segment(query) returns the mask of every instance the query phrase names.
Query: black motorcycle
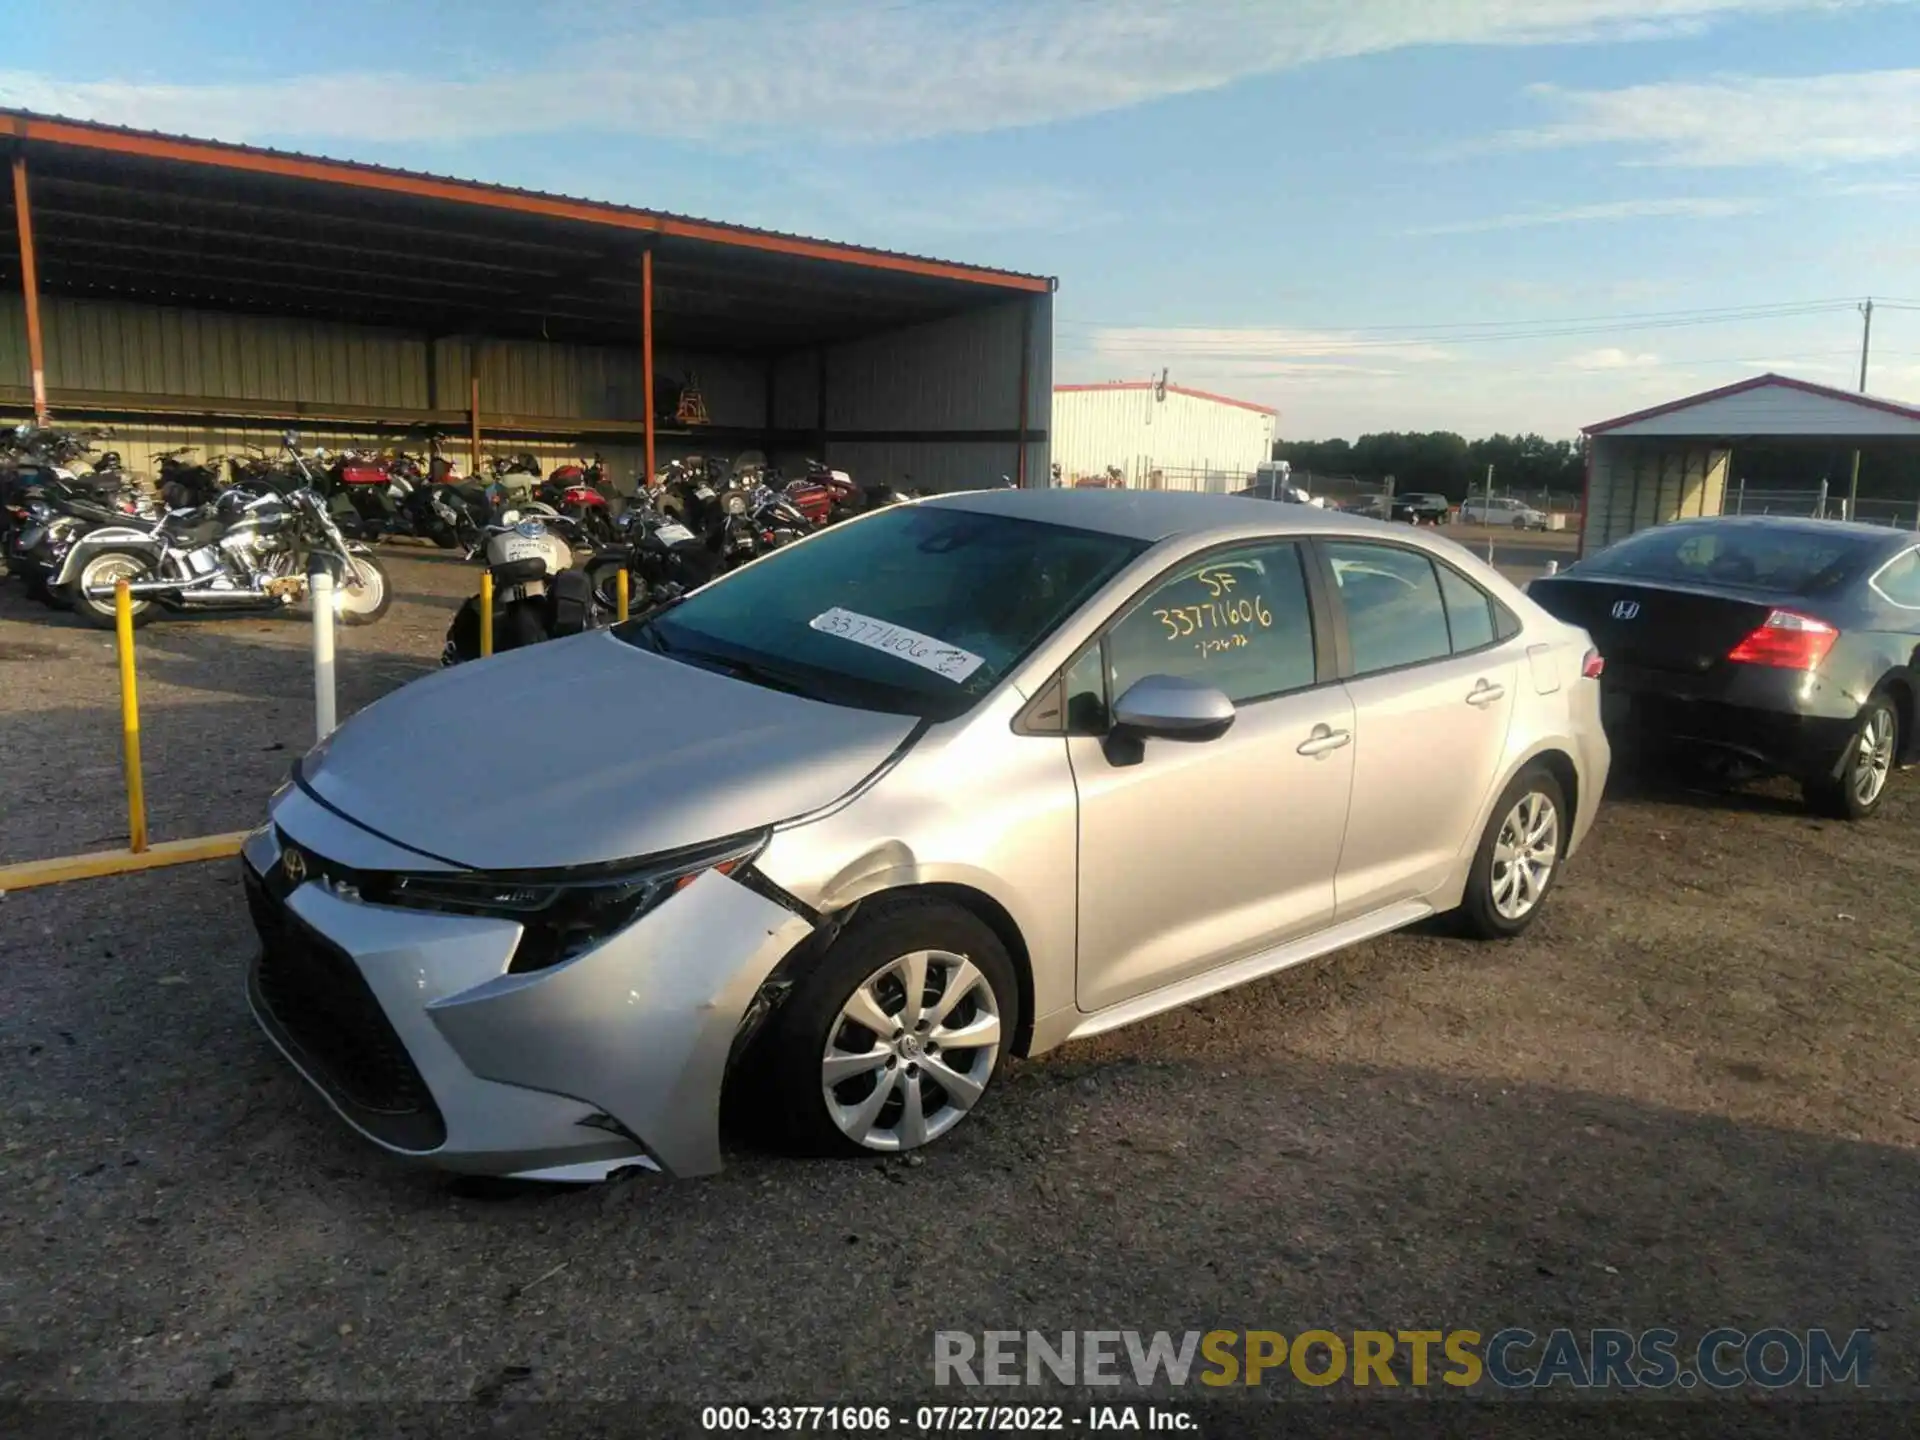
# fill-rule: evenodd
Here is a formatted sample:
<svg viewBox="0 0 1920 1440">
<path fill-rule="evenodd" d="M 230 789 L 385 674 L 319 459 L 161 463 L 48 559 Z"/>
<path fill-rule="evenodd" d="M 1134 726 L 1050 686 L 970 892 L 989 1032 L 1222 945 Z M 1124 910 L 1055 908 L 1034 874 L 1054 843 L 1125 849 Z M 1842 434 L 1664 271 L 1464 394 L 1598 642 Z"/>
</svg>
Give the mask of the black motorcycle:
<svg viewBox="0 0 1920 1440">
<path fill-rule="evenodd" d="M 371 624 L 385 614 L 392 598 L 387 574 L 365 545 L 347 541 L 317 490 L 315 473 L 297 449 L 297 436 L 285 437 L 291 465 L 258 493 L 231 486 L 210 506 L 170 512 L 148 521 L 133 516 L 85 530 L 66 550 L 47 584 L 90 623 L 108 629 L 116 624 L 116 583 L 127 581 L 134 625 L 150 622 L 157 607 L 175 611 L 274 609 L 306 598 L 311 567 L 317 561 L 333 572 L 339 615 L 346 625 Z"/>
<path fill-rule="evenodd" d="M 711 580 L 719 571 L 718 558 L 698 533 L 661 509 L 656 496 L 644 490 L 634 497 L 614 523 L 618 542 L 595 553 L 584 567 L 597 603 L 609 611 L 617 610 L 617 575 L 624 569 L 629 575 L 629 608 L 635 612 L 686 594 Z"/>
<path fill-rule="evenodd" d="M 591 579 L 573 567 L 569 546 L 536 517 L 490 528 L 482 546 L 492 583 L 491 641 L 494 654 L 581 632 L 604 622 L 607 613 L 595 603 Z M 481 658 L 481 613 L 479 597 L 470 597 L 454 615 L 442 650 L 443 667 Z"/>
</svg>

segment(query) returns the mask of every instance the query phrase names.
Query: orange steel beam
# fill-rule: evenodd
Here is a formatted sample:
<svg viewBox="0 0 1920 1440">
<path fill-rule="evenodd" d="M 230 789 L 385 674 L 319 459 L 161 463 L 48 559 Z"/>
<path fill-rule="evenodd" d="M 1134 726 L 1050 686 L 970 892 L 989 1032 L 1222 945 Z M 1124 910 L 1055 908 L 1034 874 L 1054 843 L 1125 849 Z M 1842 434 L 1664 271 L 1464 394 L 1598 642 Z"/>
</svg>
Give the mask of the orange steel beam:
<svg viewBox="0 0 1920 1440">
<path fill-rule="evenodd" d="M 15 154 L 12 164 L 13 191 L 17 222 L 28 351 L 36 424 L 45 425 L 48 419 L 47 392 L 33 230 L 29 201 L 28 173 L 24 155 Z"/>
<path fill-rule="evenodd" d="M 72 122 L 15 116 L 0 118 L 0 128 L 23 140 L 379 191 L 720 244 L 790 256 L 1037 293 L 1051 291 L 1049 279 L 1014 274 L 676 218 L 564 198 L 525 194 L 475 183 L 394 172 L 335 161 L 265 152 L 186 139 L 120 132 Z"/>
<path fill-rule="evenodd" d="M 650 247 L 641 255 L 642 297 L 642 382 L 644 410 L 644 483 L 649 490 L 655 485 L 656 408 L 654 382 L 653 255 Z"/>
</svg>

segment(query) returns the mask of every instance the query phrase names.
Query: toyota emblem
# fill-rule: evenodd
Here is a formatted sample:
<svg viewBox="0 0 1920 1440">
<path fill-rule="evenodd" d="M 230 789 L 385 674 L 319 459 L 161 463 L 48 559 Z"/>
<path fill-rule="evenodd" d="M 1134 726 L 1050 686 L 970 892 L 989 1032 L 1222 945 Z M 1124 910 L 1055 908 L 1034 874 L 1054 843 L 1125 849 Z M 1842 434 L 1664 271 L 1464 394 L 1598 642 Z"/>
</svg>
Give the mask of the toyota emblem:
<svg viewBox="0 0 1920 1440">
<path fill-rule="evenodd" d="M 1615 601 L 1611 613 L 1614 619 L 1625 621 L 1636 618 L 1641 608 L 1638 602 L 1630 600 Z"/>
<path fill-rule="evenodd" d="M 307 879 L 307 860 L 298 848 L 289 847 L 282 852 L 281 867 L 283 874 L 290 885 L 297 887 Z"/>
</svg>

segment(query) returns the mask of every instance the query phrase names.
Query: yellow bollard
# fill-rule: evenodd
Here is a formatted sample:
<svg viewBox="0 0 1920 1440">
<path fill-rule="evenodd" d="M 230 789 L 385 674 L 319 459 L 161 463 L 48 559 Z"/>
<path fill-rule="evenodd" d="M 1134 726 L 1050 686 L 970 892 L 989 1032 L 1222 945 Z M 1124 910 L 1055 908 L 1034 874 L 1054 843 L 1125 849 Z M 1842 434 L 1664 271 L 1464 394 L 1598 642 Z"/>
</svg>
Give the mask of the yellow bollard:
<svg viewBox="0 0 1920 1440">
<path fill-rule="evenodd" d="M 490 570 L 486 570 L 481 574 L 479 604 L 480 642 L 480 655 L 484 658 L 493 654 L 493 581 Z"/>
<path fill-rule="evenodd" d="M 148 843 L 141 758 L 131 602 L 128 580 L 121 578 L 116 585 L 116 626 L 122 697 L 124 763 L 129 809 L 129 850 L 136 854 L 146 851 Z"/>
<path fill-rule="evenodd" d="M 630 594 L 630 576 L 624 565 L 616 576 L 616 594 L 617 600 L 616 611 L 617 621 L 624 622 L 629 618 Z"/>
</svg>

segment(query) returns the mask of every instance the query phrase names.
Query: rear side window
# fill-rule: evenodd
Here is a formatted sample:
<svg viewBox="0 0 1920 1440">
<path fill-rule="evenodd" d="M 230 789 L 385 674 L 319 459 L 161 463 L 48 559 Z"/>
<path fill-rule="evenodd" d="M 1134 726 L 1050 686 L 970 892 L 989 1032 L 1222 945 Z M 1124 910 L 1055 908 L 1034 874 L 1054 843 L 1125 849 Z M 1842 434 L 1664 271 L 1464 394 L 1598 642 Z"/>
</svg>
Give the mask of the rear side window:
<svg viewBox="0 0 1920 1440">
<path fill-rule="evenodd" d="M 1883 566 L 1873 578 L 1872 585 L 1885 598 L 1897 606 L 1908 609 L 1920 609 L 1920 550 L 1910 549 Z"/>
<path fill-rule="evenodd" d="M 1617 543 L 1577 567 L 1584 573 L 1661 582 L 1691 583 L 1807 595 L 1827 592 L 1855 576 L 1878 541 L 1861 539 L 1842 531 L 1806 526 L 1734 524 L 1691 524 L 1650 528 Z"/>
<path fill-rule="evenodd" d="M 1491 600 L 1483 591 L 1445 564 L 1436 565 L 1451 635 L 1453 653 L 1461 653 L 1478 649 L 1494 643 L 1496 638 Z"/>
<path fill-rule="evenodd" d="M 1433 564 L 1422 554 L 1387 546 L 1336 541 L 1325 546 L 1341 594 L 1356 675 L 1364 675 L 1449 656 L 1453 649 L 1447 611 Z"/>
</svg>

